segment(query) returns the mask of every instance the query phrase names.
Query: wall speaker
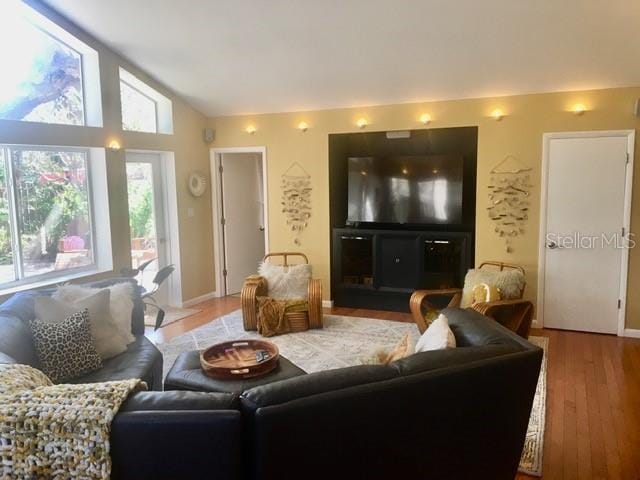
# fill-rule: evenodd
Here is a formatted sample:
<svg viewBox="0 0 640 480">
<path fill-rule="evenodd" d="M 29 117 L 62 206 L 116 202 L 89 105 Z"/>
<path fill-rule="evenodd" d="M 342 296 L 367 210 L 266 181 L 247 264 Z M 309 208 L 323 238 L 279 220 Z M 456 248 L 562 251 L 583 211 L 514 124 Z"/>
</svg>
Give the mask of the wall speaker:
<svg viewBox="0 0 640 480">
<path fill-rule="evenodd" d="M 638 98 L 635 103 L 634 114 L 637 116 L 635 117 L 640 117 L 640 98 Z"/>
<path fill-rule="evenodd" d="M 214 141 L 215 137 L 215 132 L 213 129 L 209 128 L 205 128 L 204 130 L 203 128 L 203 138 L 204 142 L 208 144 Z"/>
</svg>

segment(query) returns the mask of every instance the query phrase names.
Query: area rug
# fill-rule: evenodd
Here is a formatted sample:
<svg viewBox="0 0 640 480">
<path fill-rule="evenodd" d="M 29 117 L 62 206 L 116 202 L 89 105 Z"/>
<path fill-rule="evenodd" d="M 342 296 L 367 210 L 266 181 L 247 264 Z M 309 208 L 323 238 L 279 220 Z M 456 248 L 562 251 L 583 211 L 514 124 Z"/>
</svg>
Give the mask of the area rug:
<svg viewBox="0 0 640 480">
<path fill-rule="evenodd" d="M 324 328 L 273 337 L 268 340 L 275 343 L 283 355 L 308 373 L 311 373 L 361 364 L 361 359 L 379 347 L 393 348 L 405 334 L 409 334 L 414 343 L 419 339 L 419 331 L 414 324 L 375 319 L 332 315 L 324 315 Z M 241 311 L 238 310 L 199 327 L 158 346 L 164 357 L 164 374 L 166 374 L 180 353 L 192 350 L 201 350 L 216 343 L 231 340 L 262 338 L 257 332 L 246 332 L 243 328 Z M 546 386 L 546 354 L 548 338 L 531 336 L 529 340 L 546 351 L 537 388 L 519 470 L 524 473 L 541 476 L 542 450 L 545 420 Z"/>
<path fill-rule="evenodd" d="M 165 315 L 161 327 L 165 326 L 187 317 L 201 312 L 203 310 L 193 309 L 188 309 L 173 307 L 164 307 Z M 144 323 L 147 326 L 155 327 L 157 309 L 149 306 L 149 311 L 145 315 Z"/>
</svg>

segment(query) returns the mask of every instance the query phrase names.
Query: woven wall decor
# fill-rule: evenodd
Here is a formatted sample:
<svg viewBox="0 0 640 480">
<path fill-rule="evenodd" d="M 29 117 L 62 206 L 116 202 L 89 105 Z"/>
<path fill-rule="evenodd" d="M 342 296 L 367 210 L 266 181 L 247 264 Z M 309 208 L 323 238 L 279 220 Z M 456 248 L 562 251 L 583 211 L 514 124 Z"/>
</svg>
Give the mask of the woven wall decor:
<svg viewBox="0 0 640 480">
<path fill-rule="evenodd" d="M 504 239 L 506 253 L 513 253 L 513 239 L 523 234 L 528 220 L 532 184 L 530 174 L 531 168 L 524 165 L 513 156 L 509 154 L 490 171 L 491 176 L 488 188 L 488 205 L 487 209 L 489 217 L 494 223 L 494 231 L 500 238 Z"/>
<path fill-rule="evenodd" d="M 294 236 L 294 241 L 295 245 L 301 245 L 300 234 L 307 228 L 311 213 L 311 177 L 303 167 L 298 162 L 294 162 L 285 172 L 282 176 L 281 181 L 282 198 L 281 196 L 282 211 L 285 215 L 287 224 L 290 228 Z"/>
</svg>

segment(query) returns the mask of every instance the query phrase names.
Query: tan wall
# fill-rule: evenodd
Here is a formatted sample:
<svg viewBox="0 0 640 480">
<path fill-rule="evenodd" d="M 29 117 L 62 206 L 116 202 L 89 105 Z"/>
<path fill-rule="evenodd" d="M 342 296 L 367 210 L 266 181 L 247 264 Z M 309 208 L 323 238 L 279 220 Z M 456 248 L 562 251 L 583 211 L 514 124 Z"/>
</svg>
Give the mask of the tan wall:
<svg viewBox="0 0 640 480">
<path fill-rule="evenodd" d="M 476 262 L 492 259 L 518 263 L 526 267 L 528 284 L 526 296 L 535 302 L 537 285 L 538 241 L 542 134 L 546 132 L 594 130 L 638 129 L 640 120 L 632 114 L 634 102 L 640 95 L 640 87 L 630 88 L 476 99 L 291 113 L 211 118 L 210 126 L 216 129 L 215 147 L 267 146 L 268 170 L 270 237 L 271 250 L 297 250 L 280 208 L 280 177 L 292 162 L 297 161 L 311 174 L 313 186 L 312 199 L 313 214 L 309 226 L 302 236 L 302 250 L 309 255 L 317 276 L 321 277 L 328 299 L 330 254 L 329 249 L 328 134 L 358 131 L 354 123 L 360 116 L 369 119 L 368 131 L 378 131 L 423 128 L 418 119 L 422 113 L 430 113 L 433 120 L 429 127 L 479 126 L 478 152 L 477 223 Z M 486 212 L 486 196 L 490 169 L 507 155 L 513 155 L 532 168 L 532 179 L 535 186 L 531 202 L 531 215 L 525 234 L 514 241 L 512 254 L 506 254 L 503 241 L 496 236 Z M 640 328 L 640 248 L 631 251 L 627 321 L 627 328 Z M 632 231 L 640 230 L 640 148 L 636 145 L 635 182 L 636 194 L 633 202 Z M 583 115 L 577 116 L 567 111 L 576 102 L 584 103 L 590 110 Z M 494 108 L 502 108 L 507 116 L 499 123 L 488 116 Z M 304 133 L 295 128 L 301 120 L 307 122 L 311 127 Z M 250 124 L 256 125 L 256 133 L 250 136 L 244 130 Z"/>
<path fill-rule="evenodd" d="M 119 138 L 124 149 L 134 149 L 175 152 L 182 274 L 182 297 L 186 300 L 211 292 L 215 289 L 214 280 L 211 208 L 210 189 L 203 197 L 195 198 L 189 194 L 187 178 L 190 173 L 197 171 L 209 178 L 209 147 L 202 141 L 202 130 L 207 122 L 205 117 L 163 86 L 71 24 L 43 7 L 39 7 L 47 16 L 81 40 L 99 52 L 103 113 L 103 128 L 86 127 L 67 127 L 0 120 L 0 143 L 69 146 L 104 147 L 111 138 Z M 122 132 L 121 123 L 118 67 L 122 66 L 173 101 L 174 135 L 169 135 Z M 114 254 L 114 272 L 130 265 L 130 249 L 124 150 L 114 152 L 107 150 L 106 155 L 109 190 L 112 239 Z M 194 217 L 187 217 L 187 208 L 194 208 Z"/>
</svg>

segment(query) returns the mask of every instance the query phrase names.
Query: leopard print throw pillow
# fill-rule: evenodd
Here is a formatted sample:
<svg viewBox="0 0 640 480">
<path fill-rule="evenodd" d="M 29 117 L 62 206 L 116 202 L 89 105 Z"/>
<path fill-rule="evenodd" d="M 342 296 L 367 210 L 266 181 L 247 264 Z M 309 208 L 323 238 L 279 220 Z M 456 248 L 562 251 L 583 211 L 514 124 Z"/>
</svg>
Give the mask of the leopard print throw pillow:
<svg viewBox="0 0 640 480">
<path fill-rule="evenodd" d="M 44 322 L 36 319 L 29 322 L 36 350 L 40 361 L 41 370 L 55 383 L 60 383 L 80 376 L 102 367 L 102 361 L 96 350 L 90 328 L 88 308 L 70 316 L 61 322 L 51 323 Z"/>
</svg>

